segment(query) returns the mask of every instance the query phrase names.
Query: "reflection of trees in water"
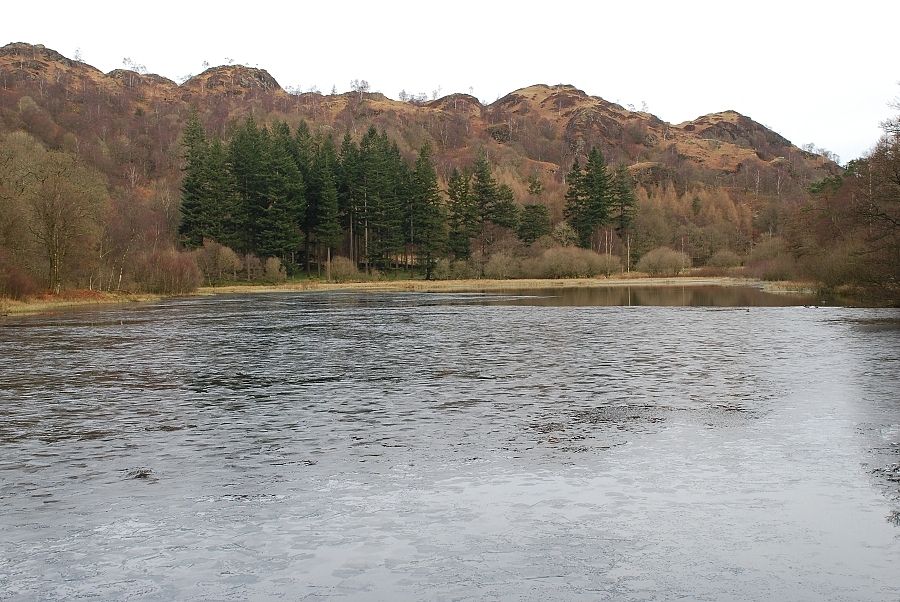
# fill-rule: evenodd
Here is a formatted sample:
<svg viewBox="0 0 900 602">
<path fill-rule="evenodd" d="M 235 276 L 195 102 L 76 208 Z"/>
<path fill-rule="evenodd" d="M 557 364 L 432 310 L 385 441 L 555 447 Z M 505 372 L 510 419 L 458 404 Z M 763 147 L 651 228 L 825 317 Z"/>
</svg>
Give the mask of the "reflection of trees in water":
<svg viewBox="0 0 900 602">
<path fill-rule="evenodd" d="M 526 305 L 553 306 L 693 306 L 716 307 L 783 306 L 803 305 L 812 302 L 809 298 L 791 295 L 774 294 L 750 287 L 697 286 L 623 286 L 621 287 L 593 287 L 506 291 L 494 293 L 505 295 L 522 295 L 527 298 L 517 299 L 512 303 Z"/>
</svg>

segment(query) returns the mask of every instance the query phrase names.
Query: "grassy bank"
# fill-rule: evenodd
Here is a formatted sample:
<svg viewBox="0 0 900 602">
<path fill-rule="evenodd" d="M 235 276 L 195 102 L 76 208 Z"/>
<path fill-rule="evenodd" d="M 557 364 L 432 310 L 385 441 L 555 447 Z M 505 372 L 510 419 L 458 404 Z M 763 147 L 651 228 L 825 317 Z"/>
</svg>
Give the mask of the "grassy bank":
<svg viewBox="0 0 900 602">
<path fill-rule="evenodd" d="M 0 298 L 0 316 L 25 315 L 51 312 L 57 310 L 152 301 L 161 299 L 161 295 L 122 293 L 106 293 L 94 291 L 77 290 L 75 291 L 65 291 L 58 295 L 48 294 L 39 295 L 20 300 Z"/>
</svg>

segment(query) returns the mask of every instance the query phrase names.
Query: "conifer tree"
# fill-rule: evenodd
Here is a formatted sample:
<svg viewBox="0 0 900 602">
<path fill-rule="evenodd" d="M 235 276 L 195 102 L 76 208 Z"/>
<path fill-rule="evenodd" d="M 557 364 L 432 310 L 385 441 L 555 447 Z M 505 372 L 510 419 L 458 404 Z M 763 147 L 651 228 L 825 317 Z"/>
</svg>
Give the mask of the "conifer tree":
<svg viewBox="0 0 900 602">
<path fill-rule="evenodd" d="M 363 199 L 364 254 L 368 266 L 372 264 L 384 267 L 400 252 L 403 246 L 403 211 L 408 193 L 410 176 L 409 169 L 403 160 L 396 145 L 391 143 L 384 132 L 379 134 L 373 127 L 364 135 L 360 147 Z"/>
<path fill-rule="evenodd" d="M 248 253 L 258 252 L 261 245 L 261 231 L 267 210 L 270 180 L 268 132 L 258 127 L 251 115 L 233 134 L 229 147 L 230 161 L 234 177 L 237 202 L 235 243 L 238 250 Z"/>
<path fill-rule="evenodd" d="M 291 147 L 292 154 L 304 180 L 309 182 L 314 155 L 314 143 L 308 125 L 305 120 L 300 120 L 295 131 L 293 143 Z"/>
<path fill-rule="evenodd" d="M 630 174 L 625 166 L 619 166 L 615 171 L 612 184 L 612 213 L 611 218 L 620 237 L 630 230 L 634 217 L 636 202 L 634 192 L 634 183 Z"/>
<path fill-rule="evenodd" d="M 568 189 L 566 195 L 565 215 L 569 223 L 578 235 L 579 245 L 585 248 L 592 248 L 598 230 L 609 222 L 613 193 L 610 176 L 601 152 L 596 147 L 591 149 L 586 166 L 582 171 L 577 159 L 567 177 Z"/>
<path fill-rule="evenodd" d="M 495 217 L 496 207 L 499 200 L 498 187 L 497 183 L 493 176 L 485 153 L 481 151 L 478 155 L 473 167 L 470 192 L 475 213 L 478 238 L 482 257 L 486 254 L 487 240 L 487 229 L 489 224 Z"/>
<path fill-rule="evenodd" d="M 182 244 L 188 247 L 196 247 L 202 244 L 206 229 L 205 224 L 206 220 L 205 191 L 209 175 L 207 162 L 208 146 L 206 135 L 196 110 L 192 110 L 183 133 L 184 163 L 181 190 L 181 220 L 179 226 L 179 236 Z"/>
<path fill-rule="evenodd" d="M 498 226 L 514 230 L 518 227 L 520 213 L 518 205 L 515 202 L 515 198 L 513 190 L 507 184 L 500 184 L 497 189 L 497 199 L 492 212 L 491 221 Z"/>
<path fill-rule="evenodd" d="M 590 151 L 584 174 L 584 187 L 586 196 L 588 217 L 593 233 L 599 228 L 605 226 L 609 221 L 613 192 L 609 172 L 602 154 L 598 148 L 594 147 Z"/>
<path fill-rule="evenodd" d="M 324 246 L 326 250 L 326 278 L 330 280 L 330 273 L 332 249 L 341 243 L 342 232 L 339 220 L 338 194 L 332 165 L 329 164 L 326 157 L 320 156 L 316 165 L 316 169 L 321 187 L 317 207 L 317 218 L 314 233 L 318 244 Z"/>
<path fill-rule="evenodd" d="M 257 249 L 263 256 L 279 256 L 284 263 L 292 266 L 303 238 L 302 232 L 300 228 L 306 205 L 303 177 L 292 154 L 293 141 L 287 123 L 276 123 L 268 142 L 268 203 L 260 225 L 260 241 Z"/>
<path fill-rule="evenodd" d="M 431 279 L 437 258 L 445 252 L 447 243 L 446 217 L 438 186 L 437 175 L 431 157 L 431 147 L 426 143 L 420 150 L 412 177 L 412 190 L 410 196 L 410 226 L 409 241 L 417 250 L 420 264 L 424 267 L 426 279 Z"/>
<path fill-rule="evenodd" d="M 479 227 L 483 228 L 486 223 L 492 220 L 496 204 L 498 200 L 498 186 L 493 176 L 485 153 L 481 151 L 478 155 L 473 166 L 471 184 L 471 193 Z"/>
<path fill-rule="evenodd" d="M 588 218 L 587 203 L 587 196 L 585 188 L 585 176 L 577 157 L 566 177 L 567 189 L 565 196 L 566 202 L 564 212 L 565 218 L 577 235 L 580 246 L 589 247 L 592 228 Z"/>
<path fill-rule="evenodd" d="M 204 191 L 204 203 L 207 229 L 203 235 L 228 246 L 233 246 L 236 232 L 235 217 L 237 210 L 235 192 L 235 184 L 228 158 L 228 150 L 221 140 L 216 138 L 209 144 L 206 163 L 207 167 L 207 185 Z"/>
<path fill-rule="evenodd" d="M 348 231 L 349 245 L 349 257 L 354 262 L 358 261 L 357 240 L 359 233 L 359 219 L 362 202 L 362 186 L 360 170 L 361 166 L 359 148 L 347 132 L 342 141 L 339 158 L 339 165 L 337 182 L 339 198 L 339 206 L 342 226 Z"/>
<path fill-rule="evenodd" d="M 476 231 L 476 215 L 470 192 L 470 176 L 454 169 L 448 181 L 448 249 L 457 259 L 468 259 L 471 255 L 471 241 Z"/>
<path fill-rule="evenodd" d="M 625 269 L 630 271 L 631 257 L 630 238 L 631 228 L 634 218 L 636 200 L 635 200 L 633 179 L 625 166 L 620 166 L 615 172 L 613 180 L 613 197 L 612 218 L 620 240 L 624 240 L 626 257 L 625 264 Z"/>
<path fill-rule="evenodd" d="M 518 238 L 526 244 L 531 244 L 539 238 L 550 234 L 551 230 L 551 223 L 549 210 L 546 206 L 537 204 L 529 204 L 523 206 L 518 226 L 517 233 Z"/>
</svg>

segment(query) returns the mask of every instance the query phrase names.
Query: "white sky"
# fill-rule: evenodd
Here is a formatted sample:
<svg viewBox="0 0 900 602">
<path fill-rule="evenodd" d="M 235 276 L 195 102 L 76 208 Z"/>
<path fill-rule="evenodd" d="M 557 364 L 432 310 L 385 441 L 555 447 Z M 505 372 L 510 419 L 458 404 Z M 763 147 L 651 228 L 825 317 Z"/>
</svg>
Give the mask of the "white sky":
<svg viewBox="0 0 900 602">
<path fill-rule="evenodd" d="M 80 48 L 81 59 L 105 71 L 121 67 L 125 56 L 172 80 L 204 70 L 201 63 L 224 64 L 227 60 L 267 69 L 284 87 L 348 90 L 352 79 L 366 79 L 373 89 L 396 99 L 401 89 L 411 92 L 470 92 L 486 103 L 531 83 L 568 83 L 621 105 L 647 103 L 649 111 L 675 124 L 711 112 L 732 108 L 776 130 L 799 146 L 810 141 L 837 153 L 844 162 L 865 152 L 880 136 L 879 121 L 898 111 L 887 104 L 900 95 L 900 49 L 895 28 L 900 19 L 900 1 L 858 0 L 851 2 L 791 0 L 707 1 L 645 0 L 619 3 L 559 0 L 539 3 L 491 0 L 328 2 L 203 2 L 159 0 L 151 3 L 49 1 L 39 3 L 5 2 L 0 15 L 0 45 L 15 41 L 41 43 L 72 58 Z"/>
</svg>

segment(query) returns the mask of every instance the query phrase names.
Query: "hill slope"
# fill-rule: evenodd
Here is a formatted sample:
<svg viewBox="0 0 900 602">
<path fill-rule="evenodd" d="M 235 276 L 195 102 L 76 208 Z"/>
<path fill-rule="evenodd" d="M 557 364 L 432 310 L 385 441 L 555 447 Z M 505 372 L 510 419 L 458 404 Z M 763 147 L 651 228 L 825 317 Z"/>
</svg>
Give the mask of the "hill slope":
<svg viewBox="0 0 900 602">
<path fill-rule="evenodd" d="M 213 67 L 179 85 L 164 77 L 120 69 L 105 74 L 90 65 L 69 59 L 41 45 L 14 43 L 0 49 L 0 126 L 5 130 L 26 129 L 50 147 L 73 146 L 116 180 L 123 164 L 139 162 L 144 178 L 177 178 L 176 145 L 181 126 L 191 108 L 196 108 L 212 132 L 223 133 L 230 121 L 252 112 L 258 118 L 282 118 L 293 124 L 304 118 L 314 127 L 342 136 L 345 131 L 358 136 L 371 125 L 386 130 L 409 156 L 425 139 L 433 142 L 443 172 L 470 161 L 476 149 L 485 148 L 496 164 L 507 167 L 513 179 L 535 174 L 548 182 L 560 179 L 576 157 L 583 158 L 589 148 L 598 144 L 611 163 L 624 163 L 653 180 L 669 179 L 684 186 L 693 181 L 752 190 L 757 194 L 781 194 L 793 187 L 796 193 L 837 166 L 818 156 L 806 153 L 775 132 L 734 110 L 711 114 L 678 125 L 667 123 L 649 113 L 631 111 L 571 86 L 538 84 L 519 89 L 486 106 L 470 95 L 456 94 L 419 104 L 389 99 L 380 93 L 288 94 L 266 70 L 234 65 Z M 137 141 L 139 149 L 109 149 Z"/>
</svg>

